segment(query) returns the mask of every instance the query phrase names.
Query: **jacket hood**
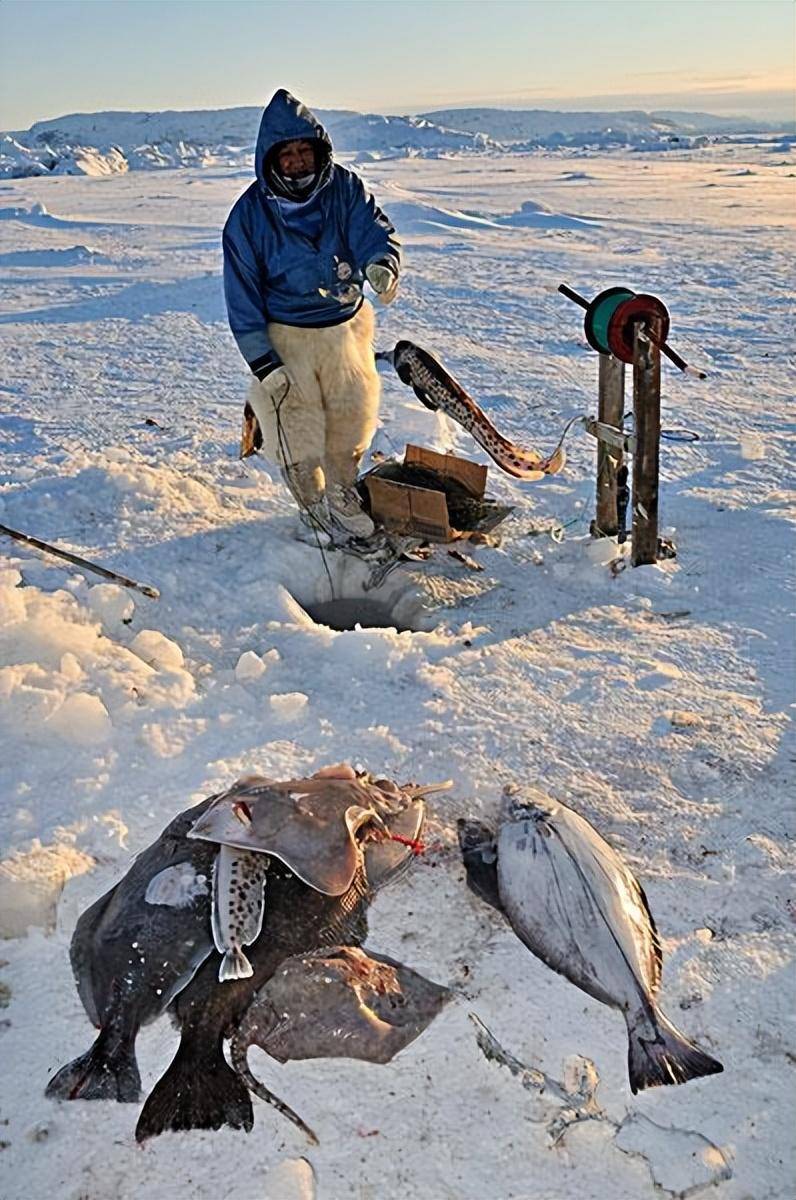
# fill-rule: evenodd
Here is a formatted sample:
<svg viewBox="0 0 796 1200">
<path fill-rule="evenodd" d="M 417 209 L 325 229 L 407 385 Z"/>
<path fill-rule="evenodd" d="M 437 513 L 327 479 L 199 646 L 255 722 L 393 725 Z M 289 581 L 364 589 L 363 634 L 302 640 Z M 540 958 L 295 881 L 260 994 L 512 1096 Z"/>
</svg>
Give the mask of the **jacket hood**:
<svg viewBox="0 0 796 1200">
<path fill-rule="evenodd" d="M 255 172 L 259 183 L 271 192 L 266 175 L 267 159 L 271 150 L 281 142 L 298 139 L 319 141 L 325 153 L 321 156 L 324 160 L 314 192 L 326 183 L 330 175 L 332 163 L 332 143 L 324 127 L 307 107 L 285 89 L 278 89 L 263 112 L 257 139 L 255 151 Z"/>
</svg>

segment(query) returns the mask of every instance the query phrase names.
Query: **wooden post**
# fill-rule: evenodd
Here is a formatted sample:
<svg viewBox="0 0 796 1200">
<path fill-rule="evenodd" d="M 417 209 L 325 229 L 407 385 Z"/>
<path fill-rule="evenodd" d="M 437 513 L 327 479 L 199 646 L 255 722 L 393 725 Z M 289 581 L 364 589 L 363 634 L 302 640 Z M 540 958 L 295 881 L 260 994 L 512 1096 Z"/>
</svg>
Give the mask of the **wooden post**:
<svg viewBox="0 0 796 1200">
<path fill-rule="evenodd" d="M 617 473 L 622 465 L 623 455 L 621 450 L 598 439 L 597 450 L 596 516 L 590 530 L 593 537 L 615 536 L 618 531 L 617 502 Z M 599 354 L 598 394 L 598 420 L 621 430 L 623 426 L 625 374 L 624 364 L 612 355 Z"/>
<path fill-rule="evenodd" d="M 635 430 L 635 452 L 633 458 L 632 535 L 632 567 L 652 564 L 657 561 L 658 549 L 659 444 L 660 438 L 660 350 L 647 335 L 644 322 L 636 322 L 634 330 L 633 399 Z M 649 332 L 656 341 L 662 341 L 660 318 L 650 317 Z"/>
</svg>

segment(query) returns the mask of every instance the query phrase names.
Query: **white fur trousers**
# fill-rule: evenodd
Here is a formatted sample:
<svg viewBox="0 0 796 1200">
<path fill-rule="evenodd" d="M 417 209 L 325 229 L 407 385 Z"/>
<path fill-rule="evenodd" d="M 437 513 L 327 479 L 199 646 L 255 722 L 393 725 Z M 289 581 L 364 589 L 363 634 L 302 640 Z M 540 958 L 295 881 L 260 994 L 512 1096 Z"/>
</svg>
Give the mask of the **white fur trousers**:
<svg viewBox="0 0 796 1200">
<path fill-rule="evenodd" d="M 291 379 L 290 389 L 278 409 L 264 396 L 259 381 L 252 381 L 248 400 L 257 417 L 263 436 L 263 452 L 269 460 L 288 469 L 304 503 L 312 504 L 322 495 L 327 481 L 353 484 L 361 457 L 371 441 L 377 423 L 380 387 L 373 351 L 374 319 L 372 307 L 366 300 L 355 317 L 340 325 L 323 328 L 306 328 L 270 323 L 267 332 Z"/>
</svg>

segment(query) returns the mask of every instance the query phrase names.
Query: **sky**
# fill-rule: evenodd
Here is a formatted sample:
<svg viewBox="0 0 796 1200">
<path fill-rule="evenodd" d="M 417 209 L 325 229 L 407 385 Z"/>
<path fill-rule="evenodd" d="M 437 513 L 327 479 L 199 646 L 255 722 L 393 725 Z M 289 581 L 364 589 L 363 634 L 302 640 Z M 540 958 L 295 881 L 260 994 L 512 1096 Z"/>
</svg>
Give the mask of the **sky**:
<svg viewBox="0 0 796 1200">
<path fill-rule="evenodd" d="M 79 111 L 211 108 L 264 104 L 277 86 L 286 86 L 312 107 L 411 114 L 446 107 L 478 106 L 568 108 L 679 108 L 771 120 L 794 119 L 796 9 L 790 0 L 533 0 L 322 0 L 260 0 L 0 0 L 0 128 L 22 130 L 37 121 Z"/>
</svg>

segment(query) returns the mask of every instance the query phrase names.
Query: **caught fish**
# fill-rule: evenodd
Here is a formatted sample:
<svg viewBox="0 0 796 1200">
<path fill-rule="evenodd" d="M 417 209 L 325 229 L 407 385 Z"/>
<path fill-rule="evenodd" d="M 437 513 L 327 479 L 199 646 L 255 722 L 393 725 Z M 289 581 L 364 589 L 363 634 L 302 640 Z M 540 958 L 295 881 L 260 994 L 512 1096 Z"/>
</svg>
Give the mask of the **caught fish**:
<svg viewBox="0 0 796 1200">
<path fill-rule="evenodd" d="M 175 817 L 153 844 L 138 856 L 123 879 L 80 915 L 70 946 L 70 959 L 78 993 L 89 1018 L 100 1031 L 91 1049 L 59 1070 L 46 1087 L 47 1096 L 62 1099 L 112 1099 L 133 1103 L 140 1097 L 140 1078 L 134 1046 L 140 1027 L 158 1018 L 214 949 L 210 928 L 209 882 L 216 850 L 211 844 L 186 840 L 187 831 L 214 797 Z"/>
<path fill-rule="evenodd" d="M 385 818 L 403 808 L 409 800 L 449 786 L 445 784 L 426 787 L 383 785 L 364 776 L 359 778 L 352 776 L 323 774 L 307 779 L 276 782 L 256 778 L 240 781 L 216 799 L 191 828 L 188 836 L 277 857 L 309 886 L 328 895 L 341 895 L 350 887 L 361 857 L 360 830 L 371 825 L 371 836 L 386 835 Z"/>
<path fill-rule="evenodd" d="M 342 945 L 288 958 L 253 997 L 231 1040 L 230 1056 L 233 1067 L 251 1091 L 296 1122 L 295 1114 L 252 1074 L 247 1061 L 248 1047 L 256 1044 L 279 1062 L 302 1059 L 344 1057 L 384 1064 L 417 1038 L 450 999 L 450 991 L 391 959 L 367 953 L 355 946 Z M 314 1138 L 303 1121 L 300 1126 Z"/>
<path fill-rule="evenodd" d="M 259 935 L 263 924 L 265 887 L 269 860 L 264 854 L 238 850 L 221 844 L 213 868 L 213 895 L 211 928 L 216 949 L 223 955 L 218 974 L 219 981 L 251 977 L 252 968 L 242 948 L 253 943 Z"/>
<path fill-rule="evenodd" d="M 499 432 L 476 403 L 433 355 L 410 341 L 402 340 L 391 351 L 378 353 L 376 357 L 391 362 L 402 381 L 412 388 L 423 404 L 433 411 L 440 411 L 454 420 L 473 436 L 501 469 L 516 478 L 526 481 L 535 481 L 546 475 L 559 473 L 565 464 L 565 453 L 561 445 L 547 458 L 512 442 Z"/>
<path fill-rule="evenodd" d="M 232 1034 L 255 994 L 289 957 L 338 944 L 361 945 L 367 935 L 367 912 L 374 894 L 402 875 L 413 858 L 424 819 L 423 800 L 401 792 L 398 796 L 386 794 L 382 818 L 389 834 L 402 840 L 371 840 L 364 826 L 356 833 L 362 848 L 351 884 L 343 894 L 330 895 L 308 885 L 276 855 L 272 856 L 267 878 L 267 909 L 262 931 L 247 953 L 253 975 L 219 984 L 217 957 L 209 958 L 173 1003 L 171 1014 L 180 1031 L 180 1043 L 174 1059 L 154 1087 L 143 1108 L 135 1132 L 139 1142 L 168 1130 L 230 1127 L 252 1129 L 253 1113 L 249 1093 L 237 1073 L 228 1066 L 223 1051 L 223 1040 Z M 199 840 L 196 845 L 212 845 Z"/>
<path fill-rule="evenodd" d="M 677 1084 L 723 1071 L 722 1065 L 686 1038 L 665 1018 L 656 1001 L 661 979 L 662 955 L 656 928 L 644 892 L 620 857 L 585 819 L 566 806 L 541 795 L 514 804 L 496 839 L 488 827 L 472 821 L 459 821 L 459 840 L 470 887 L 483 899 L 504 913 L 521 942 L 547 965 L 594 998 L 624 1013 L 629 1039 L 628 1070 L 632 1093 L 658 1085 Z"/>
</svg>

